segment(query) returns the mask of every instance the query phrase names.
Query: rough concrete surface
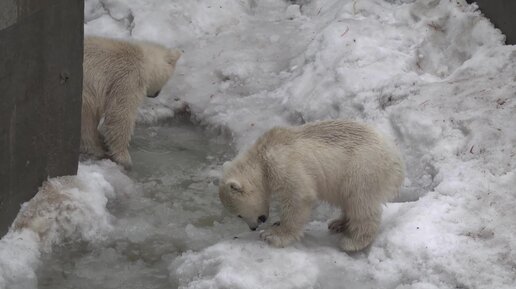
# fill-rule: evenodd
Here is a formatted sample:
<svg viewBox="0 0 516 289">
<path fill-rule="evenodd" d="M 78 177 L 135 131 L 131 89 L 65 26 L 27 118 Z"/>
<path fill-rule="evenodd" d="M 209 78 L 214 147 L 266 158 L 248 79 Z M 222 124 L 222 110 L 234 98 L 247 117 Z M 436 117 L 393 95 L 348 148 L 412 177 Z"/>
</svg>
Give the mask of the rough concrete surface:
<svg viewBox="0 0 516 289">
<path fill-rule="evenodd" d="M 75 174 L 77 170 L 80 135 L 81 96 L 82 88 L 83 24 L 83 0 L 3 0 L 0 3 L 0 167 L 0 236 L 4 234 L 19 210 L 22 203 L 28 200 L 36 193 L 38 188 L 47 177 Z"/>
</svg>

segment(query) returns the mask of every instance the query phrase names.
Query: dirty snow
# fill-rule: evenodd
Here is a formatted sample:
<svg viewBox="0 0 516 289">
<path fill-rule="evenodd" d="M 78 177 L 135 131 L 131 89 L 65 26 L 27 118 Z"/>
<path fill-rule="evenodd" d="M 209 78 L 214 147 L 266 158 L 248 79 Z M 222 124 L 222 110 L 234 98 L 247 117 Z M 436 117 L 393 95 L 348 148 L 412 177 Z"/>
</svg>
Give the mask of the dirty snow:
<svg viewBox="0 0 516 289">
<path fill-rule="evenodd" d="M 123 249 L 105 247 L 106 239 L 140 243 L 152 236 L 171 241 L 174 254 L 163 255 L 159 262 L 165 271 L 153 288 L 459 288 L 516 288 L 516 129 L 516 47 L 503 44 L 504 36 L 471 5 L 462 0 L 453 1 L 316 0 L 306 1 L 259 0 L 153 1 L 87 0 L 85 7 L 85 33 L 155 41 L 184 51 L 175 74 L 158 99 L 148 100 L 140 110 L 140 122 L 152 125 L 186 109 L 191 111 L 193 120 L 210 132 L 232 137 L 235 150 L 243 150 L 267 129 L 277 125 L 292 125 L 323 119 L 345 118 L 368 122 L 394 138 L 404 155 L 408 174 L 398 202 L 387 204 L 379 237 L 367 251 L 349 255 L 338 250 L 336 237 L 327 234 L 326 221 L 336 213 L 325 205 L 317 209 L 302 241 L 283 249 L 270 248 L 258 239 L 258 233 L 245 232 L 245 226 L 227 215 L 216 200 L 214 183 L 199 180 L 217 178 L 220 162 L 207 158 L 205 167 L 193 171 L 197 192 L 190 200 L 180 193 L 170 198 L 177 203 L 146 203 L 145 192 L 150 181 L 133 176 L 143 184 L 134 192 L 124 195 L 134 207 L 141 206 L 149 212 L 143 219 L 113 216 L 117 208 L 106 207 L 103 198 L 121 199 L 118 191 L 132 191 L 123 174 L 110 179 L 105 172 L 120 173 L 111 163 L 81 164 L 78 182 L 89 183 L 89 189 L 65 189 L 79 208 L 95 206 L 95 210 L 80 209 L 62 229 L 50 224 L 54 233 L 42 240 L 35 232 L 13 230 L 0 241 L 0 288 L 37 288 L 35 271 L 42 266 L 42 255 L 64 238 L 86 242 L 96 253 L 88 257 L 111 265 L 96 288 L 118 288 L 117 274 L 108 271 L 120 261 L 131 272 L 153 273 L 148 257 L 162 254 L 159 246 L 129 258 L 121 258 Z M 100 274 L 84 264 L 98 265 L 99 261 L 81 259 L 75 263 L 75 275 L 90 273 L 89 281 Z M 159 221 L 166 223 L 171 232 L 165 234 L 150 225 Z M 138 288 L 139 283 L 126 275 L 129 280 L 124 288 Z M 72 197 L 79 192 L 99 195 L 92 198 Z M 176 181 L 174 167 L 170 167 L 170 186 Z M 101 219 L 90 223 L 84 214 Z M 66 229 L 77 228 L 72 235 Z"/>
</svg>

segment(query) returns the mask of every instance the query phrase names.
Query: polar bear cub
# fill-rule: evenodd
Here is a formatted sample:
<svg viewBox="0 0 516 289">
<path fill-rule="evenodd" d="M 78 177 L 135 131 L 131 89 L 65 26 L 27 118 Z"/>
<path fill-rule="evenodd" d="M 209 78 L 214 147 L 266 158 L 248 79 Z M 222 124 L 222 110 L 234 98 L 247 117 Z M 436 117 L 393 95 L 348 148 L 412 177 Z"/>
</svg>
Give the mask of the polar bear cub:
<svg viewBox="0 0 516 289">
<path fill-rule="evenodd" d="M 170 49 L 154 43 L 146 42 L 132 42 L 100 37 L 86 36 L 84 42 L 83 79 L 81 141 L 81 153 L 90 155 L 96 158 L 103 158 L 106 154 L 119 164 L 127 168 L 131 167 L 131 158 L 128 151 L 128 147 L 133 131 L 138 107 L 145 97 L 156 97 L 174 72 L 176 63 L 182 54 L 176 49 Z"/>
<path fill-rule="evenodd" d="M 241 154 L 224 168 L 224 172 L 219 187 L 219 196 L 222 203 L 228 210 L 244 220 L 252 231 L 268 219 L 271 196 L 275 195 L 280 203 L 281 212 L 279 224 L 271 227 L 261 233 L 260 237 L 271 245 L 282 247 L 302 237 L 304 225 L 309 221 L 312 209 L 317 200 L 324 201 L 341 209 L 341 217 L 329 223 L 328 229 L 334 233 L 344 233 L 339 246 L 345 251 L 357 251 L 365 248 L 372 242 L 378 230 L 381 220 L 382 204 L 396 196 L 404 180 L 404 166 L 400 154 L 393 143 L 383 137 L 369 126 L 352 121 L 323 121 L 290 128 L 275 128 L 263 134 L 247 152 Z"/>
</svg>

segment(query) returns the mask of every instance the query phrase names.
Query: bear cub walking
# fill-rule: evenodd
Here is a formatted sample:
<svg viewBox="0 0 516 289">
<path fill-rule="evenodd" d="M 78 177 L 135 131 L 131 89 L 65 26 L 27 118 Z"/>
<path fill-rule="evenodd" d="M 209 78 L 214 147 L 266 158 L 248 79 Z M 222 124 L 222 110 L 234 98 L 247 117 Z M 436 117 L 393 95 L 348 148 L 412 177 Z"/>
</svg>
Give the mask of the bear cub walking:
<svg viewBox="0 0 516 289">
<path fill-rule="evenodd" d="M 108 156 L 114 161 L 126 168 L 130 168 L 132 163 L 128 148 L 133 131 L 137 114 L 137 108 L 146 96 L 155 98 L 174 72 L 176 63 L 182 54 L 176 49 L 170 49 L 154 43 L 146 42 L 131 42 L 100 37 L 86 36 L 84 42 L 83 81 L 81 139 L 80 149 L 82 153 L 97 158 Z"/>
<path fill-rule="evenodd" d="M 302 238 L 304 225 L 309 221 L 312 209 L 317 200 L 324 201 L 341 209 L 341 217 L 330 222 L 328 227 L 331 232 L 344 234 L 339 244 L 343 251 L 356 251 L 364 249 L 373 241 L 381 221 L 382 205 L 396 196 L 404 180 L 404 166 L 400 154 L 393 143 L 387 140 L 369 126 L 351 121 L 323 121 L 290 128 L 275 128 L 263 134 L 247 152 L 241 154 L 225 167 L 223 176 L 220 182 L 219 195 L 222 204 L 232 213 L 243 219 L 252 231 L 266 221 L 269 214 L 271 195 L 275 195 L 280 203 L 281 212 L 279 225 L 274 225 L 261 233 L 260 237 L 271 245 L 282 247 Z"/>
</svg>

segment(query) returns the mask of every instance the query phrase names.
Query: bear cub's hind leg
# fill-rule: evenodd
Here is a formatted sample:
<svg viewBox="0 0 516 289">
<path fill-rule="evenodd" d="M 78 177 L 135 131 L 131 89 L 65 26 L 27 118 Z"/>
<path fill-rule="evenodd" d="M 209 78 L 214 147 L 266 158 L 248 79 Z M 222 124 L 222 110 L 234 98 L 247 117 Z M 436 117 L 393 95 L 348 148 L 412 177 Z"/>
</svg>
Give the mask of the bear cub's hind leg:
<svg viewBox="0 0 516 289">
<path fill-rule="evenodd" d="M 80 152 L 86 155 L 95 159 L 100 159 L 104 157 L 106 153 L 105 148 L 102 137 L 97 129 L 98 124 L 96 115 L 87 107 L 83 106 L 82 112 L 81 123 L 81 131 Z"/>
<path fill-rule="evenodd" d="M 364 208 L 351 210 L 352 213 L 348 213 L 349 220 L 346 225 L 346 230 L 340 242 L 340 246 L 342 250 L 350 252 L 359 251 L 365 248 L 372 243 L 376 235 L 381 222 L 381 214 L 382 210 L 380 204 L 376 205 L 372 205 L 368 208 Z"/>
</svg>

